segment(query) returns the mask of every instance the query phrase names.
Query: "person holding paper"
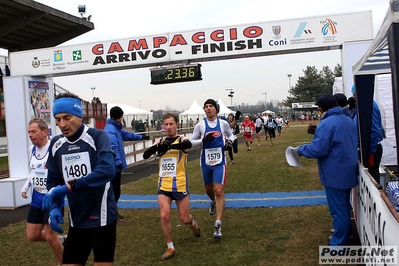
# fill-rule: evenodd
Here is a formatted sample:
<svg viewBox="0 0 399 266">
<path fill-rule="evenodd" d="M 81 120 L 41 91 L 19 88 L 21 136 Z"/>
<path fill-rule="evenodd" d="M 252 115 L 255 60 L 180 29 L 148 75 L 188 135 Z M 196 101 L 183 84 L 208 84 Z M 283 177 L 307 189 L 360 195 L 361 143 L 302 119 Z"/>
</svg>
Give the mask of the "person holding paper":
<svg viewBox="0 0 399 266">
<path fill-rule="evenodd" d="M 358 179 L 357 138 L 357 134 L 356 129 L 350 117 L 346 116 L 340 106 L 337 106 L 336 100 L 333 95 L 327 94 L 323 94 L 318 99 L 316 103 L 323 114 L 320 123 L 317 127 L 312 142 L 292 149 L 299 156 L 317 159 L 318 163 L 320 182 L 324 185 L 329 209 L 330 213 L 333 218 L 333 224 L 334 232 L 329 242 L 330 246 L 346 245 L 351 232 L 351 210 L 350 195 L 351 189 L 357 185 Z"/>
</svg>

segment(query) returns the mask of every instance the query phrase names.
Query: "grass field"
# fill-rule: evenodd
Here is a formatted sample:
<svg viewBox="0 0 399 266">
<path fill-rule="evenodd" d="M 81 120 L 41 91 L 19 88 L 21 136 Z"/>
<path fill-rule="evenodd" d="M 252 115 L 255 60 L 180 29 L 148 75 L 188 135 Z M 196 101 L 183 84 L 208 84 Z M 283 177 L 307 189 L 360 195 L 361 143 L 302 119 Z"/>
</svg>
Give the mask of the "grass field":
<svg viewBox="0 0 399 266">
<path fill-rule="evenodd" d="M 119 211 L 126 217 L 126 222 L 118 223 L 117 245 L 114 265 L 280 265 L 318 265 L 318 245 L 327 245 L 331 221 L 327 206 L 322 206 L 307 206 L 299 207 L 226 209 L 223 221 L 223 238 L 219 240 L 212 237 L 215 217 L 209 215 L 207 209 L 193 209 L 192 213 L 202 229 L 202 235 L 199 239 L 193 236 L 190 229 L 179 222 L 177 210 L 173 210 L 172 217 L 173 236 L 176 253 L 175 257 L 165 262 L 158 261 L 166 248 L 161 229 L 158 209 L 123 209 Z M 235 165 L 228 165 L 228 177 L 225 192 L 229 193 L 244 192 L 273 192 L 319 190 L 323 189 L 318 180 L 316 160 L 300 158 L 303 168 L 290 167 L 286 162 L 284 153 L 287 146 L 295 146 L 311 141 L 312 136 L 306 133 L 306 125 L 292 123 L 291 127 L 279 137 L 277 136 L 272 147 L 262 134 L 261 146 L 257 147 L 257 140 L 252 145 L 252 151 L 247 152 L 244 144 L 239 144 L 239 152 L 235 156 Z M 57 265 L 49 247 L 46 243 L 29 243 L 25 237 L 25 223 L 21 222 L 0 229 L 1 252 L 0 265 Z M 156 194 L 157 176 L 153 175 L 135 182 L 122 186 L 122 194 Z M 190 192 L 194 194 L 204 194 L 198 159 L 187 163 L 190 182 Z M 87 265 L 93 265 L 91 256 Z M 68 228 L 66 223 L 63 228 Z"/>
</svg>

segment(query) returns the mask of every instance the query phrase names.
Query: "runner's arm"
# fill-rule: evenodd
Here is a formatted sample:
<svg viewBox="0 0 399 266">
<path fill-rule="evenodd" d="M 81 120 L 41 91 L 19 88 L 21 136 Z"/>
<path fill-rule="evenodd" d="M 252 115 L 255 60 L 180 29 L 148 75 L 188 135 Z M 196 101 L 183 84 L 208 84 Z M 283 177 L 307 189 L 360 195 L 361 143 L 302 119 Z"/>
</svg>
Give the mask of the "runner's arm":
<svg viewBox="0 0 399 266">
<path fill-rule="evenodd" d="M 143 153 L 143 157 L 144 159 L 148 159 L 149 157 L 157 152 L 158 148 L 158 144 L 157 144 L 155 145 L 154 145 L 149 148 Z"/>
<path fill-rule="evenodd" d="M 146 159 L 147 159 L 158 151 L 158 144 L 161 142 L 162 138 L 160 139 L 155 140 L 154 144 L 143 153 L 143 158 Z"/>
<path fill-rule="evenodd" d="M 235 139 L 235 137 L 231 130 L 230 131 L 230 126 L 225 120 L 224 123 L 221 121 L 221 130 L 223 134 L 225 134 L 227 139 L 232 141 L 233 143 Z"/>
<path fill-rule="evenodd" d="M 186 150 L 191 149 L 192 145 L 191 141 L 187 139 L 182 139 L 184 140 L 180 140 L 180 142 L 176 144 L 172 144 L 168 147 L 171 149 Z"/>
<path fill-rule="evenodd" d="M 198 123 L 194 128 L 193 135 L 191 137 L 190 142 L 192 143 L 192 147 L 198 146 L 202 144 L 202 142 L 200 126 L 203 123 Z"/>
</svg>

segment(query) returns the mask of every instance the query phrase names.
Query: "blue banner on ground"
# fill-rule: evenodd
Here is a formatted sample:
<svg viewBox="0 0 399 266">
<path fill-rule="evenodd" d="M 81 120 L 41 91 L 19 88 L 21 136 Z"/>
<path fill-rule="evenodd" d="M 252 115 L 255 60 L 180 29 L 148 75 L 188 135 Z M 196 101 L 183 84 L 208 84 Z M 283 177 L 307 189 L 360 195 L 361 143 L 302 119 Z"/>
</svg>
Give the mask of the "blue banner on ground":
<svg viewBox="0 0 399 266">
<path fill-rule="evenodd" d="M 226 199 L 226 208 L 245 208 L 268 207 L 304 206 L 323 205 L 327 204 L 326 198 L 324 190 L 317 191 L 285 192 L 253 193 L 230 193 L 225 195 Z M 129 209 L 158 208 L 157 195 L 121 195 L 118 204 L 118 208 L 125 209 Z M 208 208 L 210 203 L 209 198 L 205 195 L 192 194 L 190 197 L 190 208 Z M 174 201 L 172 204 L 172 208 L 176 208 Z"/>
</svg>

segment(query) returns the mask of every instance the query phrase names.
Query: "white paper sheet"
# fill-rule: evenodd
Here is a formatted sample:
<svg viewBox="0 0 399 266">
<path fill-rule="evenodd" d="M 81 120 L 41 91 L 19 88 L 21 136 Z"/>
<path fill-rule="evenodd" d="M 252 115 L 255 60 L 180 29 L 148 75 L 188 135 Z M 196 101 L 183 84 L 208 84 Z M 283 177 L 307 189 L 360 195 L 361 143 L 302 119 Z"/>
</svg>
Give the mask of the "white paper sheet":
<svg viewBox="0 0 399 266">
<path fill-rule="evenodd" d="M 285 153 L 286 159 L 289 165 L 292 166 L 298 167 L 302 167 L 302 166 L 299 161 L 297 156 L 296 155 L 293 151 L 293 147 L 292 146 L 288 146 Z"/>
</svg>

